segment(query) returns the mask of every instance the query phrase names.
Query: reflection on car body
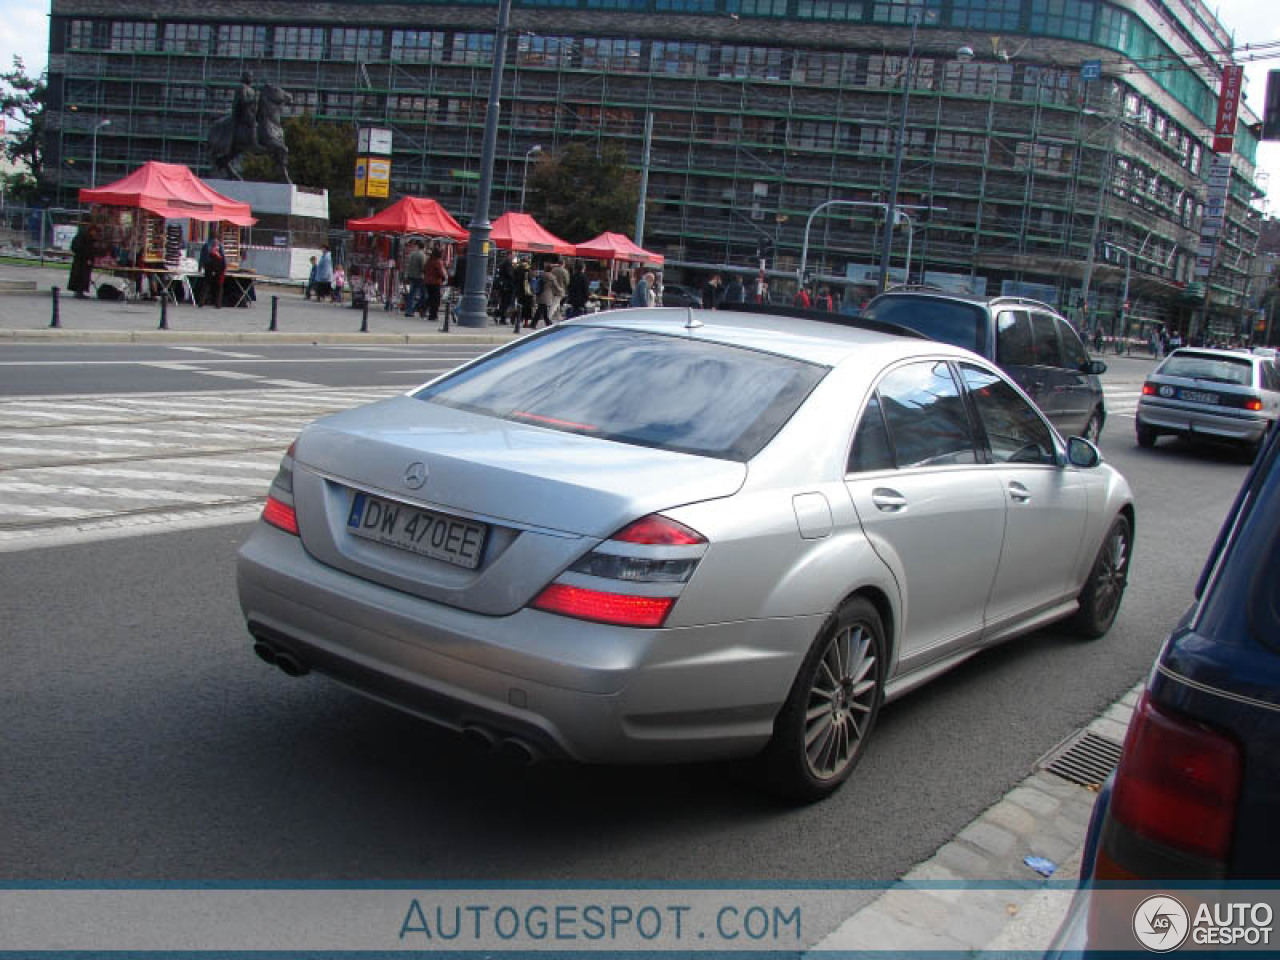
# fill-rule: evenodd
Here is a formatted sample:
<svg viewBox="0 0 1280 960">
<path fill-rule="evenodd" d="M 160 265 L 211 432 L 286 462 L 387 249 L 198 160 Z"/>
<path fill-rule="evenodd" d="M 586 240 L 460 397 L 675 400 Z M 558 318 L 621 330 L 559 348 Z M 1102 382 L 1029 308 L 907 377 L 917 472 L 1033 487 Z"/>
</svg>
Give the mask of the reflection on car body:
<svg viewBox="0 0 1280 960">
<path fill-rule="evenodd" d="M 1004 373 L 972 353 L 912 335 L 763 314 L 657 308 L 579 319 L 512 343 L 404 396 L 322 419 L 304 430 L 285 456 L 258 529 L 240 552 L 238 579 L 241 603 L 259 655 L 293 673 L 313 670 L 486 743 L 592 762 L 673 761 L 758 754 L 771 787 L 812 800 L 834 791 L 858 762 L 882 704 L 986 646 L 1063 619 L 1082 637 L 1100 637 L 1116 617 L 1128 571 L 1135 519 L 1129 487 L 1085 439 L 1063 440 Z M 352 535 L 353 504 L 370 497 L 452 525 L 458 550 L 415 551 L 396 520 L 382 538 Z"/>
</svg>

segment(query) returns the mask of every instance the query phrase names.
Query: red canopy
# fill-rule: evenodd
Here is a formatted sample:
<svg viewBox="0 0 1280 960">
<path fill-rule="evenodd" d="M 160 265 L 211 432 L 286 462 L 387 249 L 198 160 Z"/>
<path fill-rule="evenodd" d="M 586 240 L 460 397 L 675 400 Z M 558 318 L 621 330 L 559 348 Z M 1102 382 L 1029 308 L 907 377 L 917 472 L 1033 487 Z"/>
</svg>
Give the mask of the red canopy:
<svg viewBox="0 0 1280 960">
<path fill-rule="evenodd" d="M 506 212 L 492 224 L 491 240 L 499 248 L 525 252 L 550 253 L 572 256 L 576 254 L 575 246 L 553 235 L 539 224 L 528 214 L 512 212 Z"/>
<path fill-rule="evenodd" d="M 397 233 L 418 233 L 433 237 L 445 237 L 460 241 L 467 241 L 469 234 L 437 201 L 427 198 L 405 197 L 374 216 L 348 220 L 347 228 L 354 231 Z"/>
<path fill-rule="evenodd" d="M 645 250 L 624 235 L 606 231 L 593 239 L 576 245 L 577 255 L 581 257 L 643 263 L 658 266 L 664 265 L 664 256 Z"/>
<path fill-rule="evenodd" d="M 80 203 L 135 207 L 143 209 L 167 219 L 191 219 L 203 221 L 227 221 L 240 226 L 250 226 L 257 222 L 251 214 L 251 206 L 218 193 L 194 175 L 187 166 L 150 161 L 119 181 L 100 188 L 82 188 L 79 192 Z"/>
</svg>

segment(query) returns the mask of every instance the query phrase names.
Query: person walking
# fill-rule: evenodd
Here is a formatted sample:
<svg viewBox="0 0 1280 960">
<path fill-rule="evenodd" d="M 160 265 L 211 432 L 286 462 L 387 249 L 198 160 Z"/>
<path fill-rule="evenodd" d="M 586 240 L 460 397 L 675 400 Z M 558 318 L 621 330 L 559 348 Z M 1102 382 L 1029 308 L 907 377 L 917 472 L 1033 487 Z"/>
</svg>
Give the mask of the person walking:
<svg viewBox="0 0 1280 960">
<path fill-rule="evenodd" d="M 496 272 L 493 286 L 496 297 L 497 320 L 500 325 L 506 325 L 509 321 L 508 316 L 510 312 L 515 295 L 513 258 L 507 257 L 501 261 Z"/>
<path fill-rule="evenodd" d="M 570 274 L 562 262 L 558 260 L 551 265 L 551 271 L 554 276 L 559 292 L 557 301 L 552 306 L 552 321 L 557 323 L 564 319 L 564 302 L 567 295 L 570 282 Z"/>
<path fill-rule="evenodd" d="M 448 281 L 448 272 L 444 262 L 442 250 L 438 244 L 434 244 L 425 265 L 423 275 L 423 284 L 426 294 L 426 311 L 430 322 L 437 322 L 441 301 L 442 289 Z"/>
<path fill-rule="evenodd" d="M 521 326 L 529 324 L 533 315 L 533 293 L 531 273 L 531 266 L 528 261 L 521 259 L 513 269 L 514 305 L 512 318 L 515 332 L 519 332 Z"/>
<path fill-rule="evenodd" d="M 201 255 L 201 265 L 204 272 L 200 298 L 201 307 L 211 300 L 215 308 L 220 309 L 222 305 L 226 266 L 225 253 L 219 240 L 216 235 L 211 235 L 207 241 Z"/>
<path fill-rule="evenodd" d="M 319 259 L 316 265 L 316 276 L 314 290 L 317 300 L 329 300 L 332 294 L 333 264 L 329 246 L 323 245 Z"/>
<path fill-rule="evenodd" d="M 744 288 L 740 277 L 736 275 L 731 275 L 730 279 L 725 287 L 718 304 L 718 309 L 730 309 L 745 302 Z"/>
<path fill-rule="evenodd" d="M 71 249 L 73 256 L 68 283 L 68 288 L 73 292 L 76 299 L 87 299 L 91 283 L 92 261 L 97 239 L 97 227 L 93 225 L 81 224 L 72 240 Z"/>
<path fill-rule="evenodd" d="M 333 299 L 335 303 L 342 303 L 342 297 L 343 291 L 346 285 L 346 277 L 345 270 L 341 264 L 334 266 L 333 287 Z"/>
<path fill-rule="evenodd" d="M 628 303 L 629 306 L 635 308 L 652 306 L 651 298 L 652 290 L 651 284 L 652 278 L 652 273 L 644 273 L 639 275 Z"/>
<path fill-rule="evenodd" d="M 807 309 L 813 305 L 806 287 L 801 286 L 797 291 L 793 300 L 793 305 L 797 307 Z"/>
<path fill-rule="evenodd" d="M 544 267 L 539 274 L 539 280 L 537 294 L 537 307 L 531 323 L 530 328 L 535 329 L 541 319 L 545 326 L 550 326 L 553 318 L 566 291 L 555 271 L 554 266 Z"/>
<path fill-rule="evenodd" d="M 581 262 L 575 265 L 568 285 L 566 301 L 568 305 L 565 316 L 570 319 L 585 314 L 587 304 L 590 298 L 590 284 L 587 278 L 585 267 Z"/>
<path fill-rule="evenodd" d="M 310 256 L 310 265 L 308 279 L 304 291 L 304 299 L 310 300 L 313 292 L 316 278 L 317 256 Z"/>
<path fill-rule="evenodd" d="M 829 290 L 825 285 L 819 288 L 818 294 L 814 302 L 814 307 L 819 310 L 827 312 L 835 312 L 835 305 Z"/>
<path fill-rule="evenodd" d="M 702 308 L 707 309 L 717 309 L 722 294 L 721 283 L 721 276 L 717 273 L 712 273 L 705 282 L 701 290 Z"/>
<path fill-rule="evenodd" d="M 406 257 L 404 272 L 404 278 L 409 286 L 406 298 L 404 316 L 409 317 L 413 316 L 425 294 L 423 283 L 426 264 L 426 257 L 421 241 L 414 239 L 409 241 L 409 251 Z"/>
</svg>

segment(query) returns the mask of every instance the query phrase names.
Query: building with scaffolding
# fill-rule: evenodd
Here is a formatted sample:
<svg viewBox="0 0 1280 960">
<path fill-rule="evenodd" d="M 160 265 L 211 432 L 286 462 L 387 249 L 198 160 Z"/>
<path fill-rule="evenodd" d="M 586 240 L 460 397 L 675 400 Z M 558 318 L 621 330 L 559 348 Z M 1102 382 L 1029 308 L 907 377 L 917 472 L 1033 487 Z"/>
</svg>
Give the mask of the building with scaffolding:
<svg viewBox="0 0 1280 960">
<path fill-rule="evenodd" d="M 1194 281 L 1219 80 L 1233 53 L 1230 33 L 1199 0 L 514 0 L 491 212 L 517 208 L 528 159 L 578 141 L 622 144 L 635 167 L 648 166 L 645 246 L 666 254 L 668 270 L 694 280 L 706 269 L 756 271 L 763 257 L 777 289 L 793 287 L 803 249 L 808 273 L 862 297 L 875 277 L 894 162 L 902 160 L 897 202 L 905 214 L 893 240 L 893 279 L 1024 295 L 1052 301 L 1084 326 L 1157 321 L 1186 331 L 1238 324 L 1259 231 L 1256 116 L 1245 107 L 1239 116 L 1227 210 L 1208 284 Z M 393 132 L 391 195 L 431 195 L 466 222 L 474 205 L 496 18 L 494 3 L 259 0 L 52 0 L 46 168 L 66 200 L 95 164 L 102 181 L 151 158 L 209 170 L 204 144 L 211 120 L 226 112 L 242 69 L 291 92 L 294 112 L 308 111 L 321 122 L 389 127 Z M 896 135 L 906 105 L 906 134 Z"/>
</svg>

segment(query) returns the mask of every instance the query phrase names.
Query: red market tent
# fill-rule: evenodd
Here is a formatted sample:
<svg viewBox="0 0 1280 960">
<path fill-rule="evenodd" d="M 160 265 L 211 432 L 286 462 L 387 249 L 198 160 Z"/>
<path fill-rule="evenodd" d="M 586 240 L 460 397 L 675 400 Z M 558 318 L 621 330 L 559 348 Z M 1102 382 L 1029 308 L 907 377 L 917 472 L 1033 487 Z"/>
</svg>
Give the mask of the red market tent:
<svg viewBox="0 0 1280 960">
<path fill-rule="evenodd" d="M 576 250 L 579 257 L 640 263 L 656 266 L 663 266 L 665 256 L 645 250 L 624 235 L 606 231 L 593 239 L 576 245 Z"/>
<path fill-rule="evenodd" d="M 552 234 L 535 221 L 530 215 L 522 213 L 506 212 L 493 223 L 491 231 L 491 239 L 496 247 L 515 251 L 539 253 L 553 253 L 568 256 L 577 255 L 575 246 Z"/>
<path fill-rule="evenodd" d="M 250 226 L 257 222 L 251 214 L 251 206 L 218 193 L 194 175 L 185 165 L 149 161 L 122 179 L 100 188 L 82 188 L 79 192 L 80 203 L 139 208 L 168 220 L 190 219 L 209 222 L 225 221 L 240 226 Z"/>
<path fill-rule="evenodd" d="M 470 235 L 437 201 L 427 198 L 405 197 L 374 216 L 347 220 L 347 228 L 353 231 L 385 233 L 420 234 L 432 237 L 450 238 L 464 243 Z"/>
</svg>

